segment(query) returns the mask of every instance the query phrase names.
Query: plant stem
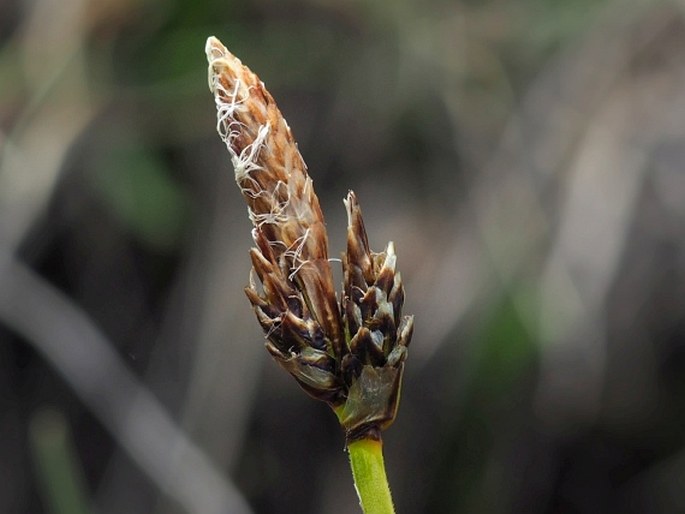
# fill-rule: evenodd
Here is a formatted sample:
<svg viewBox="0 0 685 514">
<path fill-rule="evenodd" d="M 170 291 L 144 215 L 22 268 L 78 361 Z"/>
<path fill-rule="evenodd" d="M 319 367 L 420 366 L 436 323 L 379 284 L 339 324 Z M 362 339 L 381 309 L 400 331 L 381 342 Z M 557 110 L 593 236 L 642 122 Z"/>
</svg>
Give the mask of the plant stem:
<svg viewBox="0 0 685 514">
<path fill-rule="evenodd" d="M 364 514 L 394 514 L 394 509 L 385 470 L 382 448 L 382 440 L 364 438 L 348 443 L 348 449 L 354 482 Z"/>
<path fill-rule="evenodd" d="M 32 416 L 29 435 L 38 476 L 45 503 L 49 511 L 58 514 L 85 514 L 89 512 L 88 503 L 85 492 L 83 471 L 79 465 L 72 443 L 70 430 L 62 412 L 48 408 L 43 408 Z"/>
</svg>

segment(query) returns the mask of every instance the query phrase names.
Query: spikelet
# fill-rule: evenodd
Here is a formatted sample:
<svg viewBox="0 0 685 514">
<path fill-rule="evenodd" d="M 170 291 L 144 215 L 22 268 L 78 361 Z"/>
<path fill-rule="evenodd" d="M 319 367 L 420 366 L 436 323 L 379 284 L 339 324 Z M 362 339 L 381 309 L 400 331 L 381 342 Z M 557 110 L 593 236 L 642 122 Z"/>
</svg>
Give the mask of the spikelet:
<svg viewBox="0 0 685 514">
<path fill-rule="evenodd" d="M 334 349 L 333 358 L 341 355 L 342 336 L 331 271 L 328 261 L 327 238 L 323 217 L 312 183 L 289 127 L 263 83 L 215 38 L 208 38 L 206 49 L 209 62 L 209 85 L 214 94 L 217 110 L 217 129 L 231 156 L 236 180 L 248 205 L 249 216 L 255 227 L 253 235 L 259 249 L 251 252 L 254 268 L 265 288 L 273 286 L 271 278 L 264 282 L 278 267 L 287 272 L 283 286 L 295 281 L 305 295 L 303 309 L 311 309 L 313 316 L 323 329 Z M 278 307 L 283 308 L 290 295 L 285 295 Z"/>
<path fill-rule="evenodd" d="M 331 404 L 346 430 L 348 441 L 370 434 L 374 436 L 391 423 L 396 414 L 403 366 L 412 332 L 413 318 L 401 316 L 404 291 L 399 273 L 395 272 L 395 255 L 392 243 L 380 255 L 370 252 L 359 206 L 354 193 L 350 192 L 345 202 L 348 214 L 348 251 L 343 255 L 344 289 L 338 304 L 329 263 L 327 236 L 323 217 L 313 185 L 289 127 L 263 83 L 215 38 L 207 39 L 206 52 L 209 63 L 209 87 L 215 98 L 217 113 L 217 130 L 230 154 L 237 183 L 248 206 L 248 214 L 254 226 L 252 234 L 256 245 L 250 252 L 253 268 L 246 292 L 267 338 L 266 347 L 278 363 L 287 370 L 310 395 Z"/>
<path fill-rule="evenodd" d="M 345 347 L 348 352 L 342 359 L 342 373 L 348 390 L 345 405 L 337 411 L 341 424 L 346 428 L 348 440 L 369 436 L 369 432 L 386 429 L 395 418 L 398 405 L 402 374 L 407 351 L 413 332 L 413 316 L 402 316 L 404 290 L 400 273 L 396 271 L 396 258 L 393 242 L 388 243 L 386 250 L 380 253 L 371 253 L 360 208 L 354 193 L 350 191 L 344 202 L 348 218 L 347 249 L 342 257 L 344 277 L 344 288 L 341 300 L 341 308 L 345 332 L 348 336 Z"/>
</svg>

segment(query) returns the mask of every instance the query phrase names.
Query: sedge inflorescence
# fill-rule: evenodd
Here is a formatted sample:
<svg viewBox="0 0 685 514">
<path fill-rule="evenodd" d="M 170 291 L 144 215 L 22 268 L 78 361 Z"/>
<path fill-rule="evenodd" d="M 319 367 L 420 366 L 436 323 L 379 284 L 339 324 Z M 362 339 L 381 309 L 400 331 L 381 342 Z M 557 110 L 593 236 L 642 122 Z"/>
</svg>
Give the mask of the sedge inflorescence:
<svg viewBox="0 0 685 514">
<path fill-rule="evenodd" d="M 246 293 L 266 336 L 266 348 L 278 363 L 291 374 L 309 395 L 331 405 L 346 431 L 348 442 L 363 437 L 380 438 L 380 431 L 390 425 L 396 416 L 403 368 L 413 328 L 413 316 L 402 316 L 404 291 L 392 242 L 379 254 L 370 250 L 359 204 L 355 194 L 350 191 L 344 201 L 348 217 L 347 246 L 342 258 L 344 282 L 340 300 L 336 296 L 329 259 L 327 234 L 321 209 L 305 164 L 288 125 L 264 84 L 214 37 L 207 40 L 206 52 L 209 63 L 209 87 L 214 95 L 217 113 L 217 130 L 231 157 L 236 181 L 247 204 L 255 247 L 249 251 L 253 267 Z"/>
</svg>

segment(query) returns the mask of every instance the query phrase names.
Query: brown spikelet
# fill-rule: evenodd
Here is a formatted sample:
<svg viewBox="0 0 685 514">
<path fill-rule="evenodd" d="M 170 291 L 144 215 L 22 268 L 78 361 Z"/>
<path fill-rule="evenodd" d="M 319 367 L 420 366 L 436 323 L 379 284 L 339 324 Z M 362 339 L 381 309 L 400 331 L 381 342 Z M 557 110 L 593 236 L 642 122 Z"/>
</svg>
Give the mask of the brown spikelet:
<svg viewBox="0 0 685 514">
<path fill-rule="evenodd" d="M 343 259 L 345 282 L 340 304 L 336 299 L 329 262 L 325 224 L 313 185 L 289 127 L 263 83 L 215 38 L 207 39 L 206 52 L 209 63 L 209 86 L 215 98 L 217 113 L 217 129 L 230 154 L 237 183 L 247 203 L 256 247 L 250 251 L 253 271 L 246 293 L 266 334 L 268 351 L 311 395 L 331 404 L 347 432 L 348 440 L 375 433 L 391 424 L 396 414 L 403 365 L 412 331 L 413 318 L 400 316 L 404 293 L 399 273 L 395 272 L 395 255 L 392 243 L 380 255 L 370 251 L 355 193 L 350 192 L 345 202 L 348 213 L 348 244 Z M 254 276 L 262 283 L 260 290 Z"/>
<path fill-rule="evenodd" d="M 231 155 L 236 180 L 248 205 L 249 215 L 255 227 L 254 238 L 260 248 L 265 245 L 271 249 L 262 255 L 270 255 L 274 264 L 285 266 L 289 279 L 299 283 L 308 307 L 331 340 L 336 358 L 341 354 L 342 334 L 330 267 L 328 260 L 327 237 L 322 213 L 303 159 L 298 149 L 288 125 L 263 83 L 215 38 L 209 38 L 206 47 L 209 63 L 209 85 L 215 96 L 217 111 L 217 129 Z M 255 265 L 258 275 L 261 270 Z"/>
<path fill-rule="evenodd" d="M 345 332 L 350 336 L 346 345 L 349 351 L 342 361 L 342 372 L 348 386 L 347 401 L 339 413 L 339 419 L 348 432 L 348 440 L 368 435 L 368 431 L 387 428 L 395 418 L 398 405 L 403 368 L 413 331 L 413 316 L 402 316 L 404 292 L 400 274 L 395 270 L 396 258 L 393 242 L 388 243 L 386 250 L 380 253 L 371 253 L 360 209 L 355 193 L 350 192 L 344 202 L 347 210 L 348 220 L 347 249 L 342 257 L 344 276 L 344 289 L 341 302 Z"/>
</svg>

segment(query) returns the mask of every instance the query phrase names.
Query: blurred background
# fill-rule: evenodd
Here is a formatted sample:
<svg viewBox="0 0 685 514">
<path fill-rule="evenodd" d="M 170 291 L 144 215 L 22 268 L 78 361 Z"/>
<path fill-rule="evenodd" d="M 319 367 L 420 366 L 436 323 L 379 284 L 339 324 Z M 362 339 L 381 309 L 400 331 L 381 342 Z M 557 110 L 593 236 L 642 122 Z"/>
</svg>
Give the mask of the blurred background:
<svg viewBox="0 0 685 514">
<path fill-rule="evenodd" d="M 685 1 L 595 0 L 287 0 L 0 0 L 0 513 L 359 513 L 338 423 L 327 407 L 308 398 L 265 353 L 262 334 L 242 290 L 249 273 L 250 227 L 225 148 L 216 134 L 213 98 L 208 91 L 204 43 L 214 34 L 263 78 L 293 129 L 325 211 L 334 257 L 344 248 L 343 197 L 351 187 L 360 199 L 373 249 L 394 240 L 407 293 L 405 312 L 417 315 L 399 416 L 384 438 L 389 477 L 399 513 L 685 513 Z"/>
</svg>

